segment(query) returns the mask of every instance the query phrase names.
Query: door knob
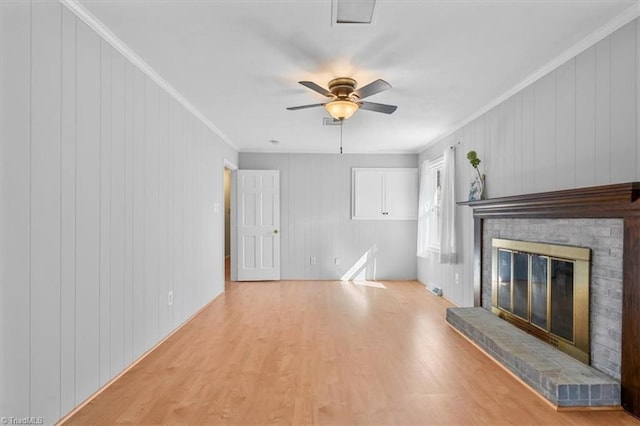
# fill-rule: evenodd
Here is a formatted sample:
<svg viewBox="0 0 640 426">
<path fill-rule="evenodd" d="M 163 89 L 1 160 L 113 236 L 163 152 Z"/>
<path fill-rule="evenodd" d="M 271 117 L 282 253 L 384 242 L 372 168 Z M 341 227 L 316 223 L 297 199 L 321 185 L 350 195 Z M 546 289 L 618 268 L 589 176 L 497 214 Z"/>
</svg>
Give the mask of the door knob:
<svg viewBox="0 0 640 426">
<path fill-rule="evenodd" d="M 278 234 L 279 231 L 276 229 L 275 231 L 274 229 L 274 234 Z"/>
</svg>

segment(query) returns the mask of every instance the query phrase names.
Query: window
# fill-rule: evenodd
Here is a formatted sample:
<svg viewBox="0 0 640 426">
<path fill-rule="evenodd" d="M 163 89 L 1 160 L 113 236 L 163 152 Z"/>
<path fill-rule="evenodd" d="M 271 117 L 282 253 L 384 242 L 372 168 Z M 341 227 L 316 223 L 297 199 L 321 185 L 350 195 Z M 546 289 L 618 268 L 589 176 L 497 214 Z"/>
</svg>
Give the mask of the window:
<svg viewBox="0 0 640 426">
<path fill-rule="evenodd" d="M 430 178 L 434 184 L 432 197 L 433 201 L 431 207 L 432 211 L 430 216 L 429 225 L 430 229 L 429 234 L 431 237 L 429 241 L 429 247 L 432 251 L 439 252 L 440 248 L 440 228 L 439 223 L 441 219 L 442 184 L 442 174 L 444 164 L 443 156 L 428 163 Z"/>
<path fill-rule="evenodd" d="M 428 257 L 429 253 L 438 252 L 440 247 L 439 228 L 438 224 L 441 211 L 442 188 L 444 160 L 442 156 L 430 161 L 424 161 L 421 166 L 419 197 L 418 240 L 417 255 L 421 257 Z"/>
</svg>

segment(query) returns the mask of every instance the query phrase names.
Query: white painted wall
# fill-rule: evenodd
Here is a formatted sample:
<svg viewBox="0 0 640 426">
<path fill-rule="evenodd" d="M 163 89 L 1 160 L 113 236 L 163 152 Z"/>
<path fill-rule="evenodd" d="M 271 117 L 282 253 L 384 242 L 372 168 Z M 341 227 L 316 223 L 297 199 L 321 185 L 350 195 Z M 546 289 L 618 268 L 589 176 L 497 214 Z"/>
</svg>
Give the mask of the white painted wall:
<svg viewBox="0 0 640 426">
<path fill-rule="evenodd" d="M 456 145 L 457 181 L 458 200 L 466 200 L 473 170 L 466 159 L 466 152 L 476 150 L 482 162 L 481 169 L 486 175 L 487 198 L 640 180 L 639 95 L 640 65 L 640 22 L 634 20 L 453 134 L 420 154 L 420 161 L 437 157 L 447 146 Z M 444 295 L 459 305 L 470 306 L 473 302 L 472 276 L 473 234 L 472 210 L 468 207 L 457 207 L 461 255 L 457 265 L 441 265 L 433 259 L 418 259 L 418 279 L 424 283 L 433 283 L 443 288 Z M 460 275 L 459 285 L 455 284 L 455 273 Z"/>
<path fill-rule="evenodd" d="M 0 2 L 0 263 L 0 417 L 40 416 L 50 425 L 92 394 L 223 290 L 223 212 L 214 213 L 214 202 L 223 203 L 223 160 L 237 161 L 237 153 L 65 8 L 56 1 L 4 2 Z M 167 291 L 174 289 L 174 306 L 167 307 Z"/>
<path fill-rule="evenodd" d="M 299 154 L 280 154 L 240 153 L 240 169 L 281 170 L 281 279 L 339 279 L 364 256 L 369 253 L 368 261 L 363 264 L 366 278 L 389 279 L 416 279 L 416 220 L 351 220 L 351 170 L 355 167 L 417 167 L 417 155 Z M 310 257 L 317 257 L 317 265 L 310 264 Z M 340 265 L 335 264 L 335 257 L 340 258 Z"/>
</svg>

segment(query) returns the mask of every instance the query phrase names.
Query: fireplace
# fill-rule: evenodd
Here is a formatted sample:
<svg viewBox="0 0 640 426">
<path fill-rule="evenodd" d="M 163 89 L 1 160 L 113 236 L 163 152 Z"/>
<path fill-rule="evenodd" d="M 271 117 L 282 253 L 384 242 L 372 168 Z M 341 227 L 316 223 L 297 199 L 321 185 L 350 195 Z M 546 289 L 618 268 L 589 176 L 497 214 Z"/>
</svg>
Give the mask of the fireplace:
<svg viewBox="0 0 640 426">
<path fill-rule="evenodd" d="M 491 269 L 491 261 L 483 254 L 491 250 L 491 244 L 486 248 L 483 235 L 489 220 L 521 219 L 587 220 L 606 221 L 612 219 L 620 221 L 619 232 L 615 232 L 615 246 L 610 247 L 609 254 L 620 258 L 621 270 L 612 276 L 607 270 L 608 264 L 604 262 L 604 273 L 599 278 L 600 284 L 595 283 L 596 273 L 593 267 L 591 273 L 592 300 L 591 347 L 591 365 L 615 378 L 620 378 L 622 393 L 621 400 L 623 408 L 640 417 L 640 325 L 640 245 L 640 181 L 617 184 L 502 197 L 485 200 L 457 203 L 472 206 L 474 219 L 474 253 L 473 257 L 474 271 L 474 305 L 490 308 L 491 301 L 490 286 L 491 274 L 485 279 L 485 273 Z M 598 302 L 599 294 L 592 291 L 595 284 L 597 291 L 614 296 L 615 305 L 603 305 L 594 310 L 593 305 Z M 593 265 L 598 254 L 591 242 L 606 241 L 614 236 L 613 230 L 609 237 L 602 238 L 598 235 L 586 246 L 591 247 L 594 254 Z M 601 349 L 599 339 L 612 341 L 618 350 Z M 534 238 L 515 238 L 526 240 L 533 240 L 540 235 L 533 224 Z M 621 285 L 612 291 L 611 286 L 613 280 Z M 606 311 L 612 306 L 620 311 Z M 594 330 L 597 321 L 601 331 Z M 510 238 L 502 235 L 498 238 Z M 615 328 L 606 328 L 613 324 Z"/>
<path fill-rule="evenodd" d="M 587 248 L 492 238 L 492 296 L 491 309 L 493 313 L 586 364 L 590 364 L 589 297 L 589 275 L 591 251 Z"/>
</svg>

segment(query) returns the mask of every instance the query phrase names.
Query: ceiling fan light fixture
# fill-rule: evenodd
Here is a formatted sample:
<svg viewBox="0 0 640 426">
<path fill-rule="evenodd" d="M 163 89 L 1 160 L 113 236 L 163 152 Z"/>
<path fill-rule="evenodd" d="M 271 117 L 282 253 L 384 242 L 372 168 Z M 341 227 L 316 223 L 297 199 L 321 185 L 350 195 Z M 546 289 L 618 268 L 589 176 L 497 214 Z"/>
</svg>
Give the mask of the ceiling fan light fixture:
<svg viewBox="0 0 640 426">
<path fill-rule="evenodd" d="M 348 119 L 358 110 L 359 106 L 358 104 L 350 100 L 342 100 L 338 99 L 325 104 L 325 108 L 333 118 L 340 120 Z"/>
</svg>

